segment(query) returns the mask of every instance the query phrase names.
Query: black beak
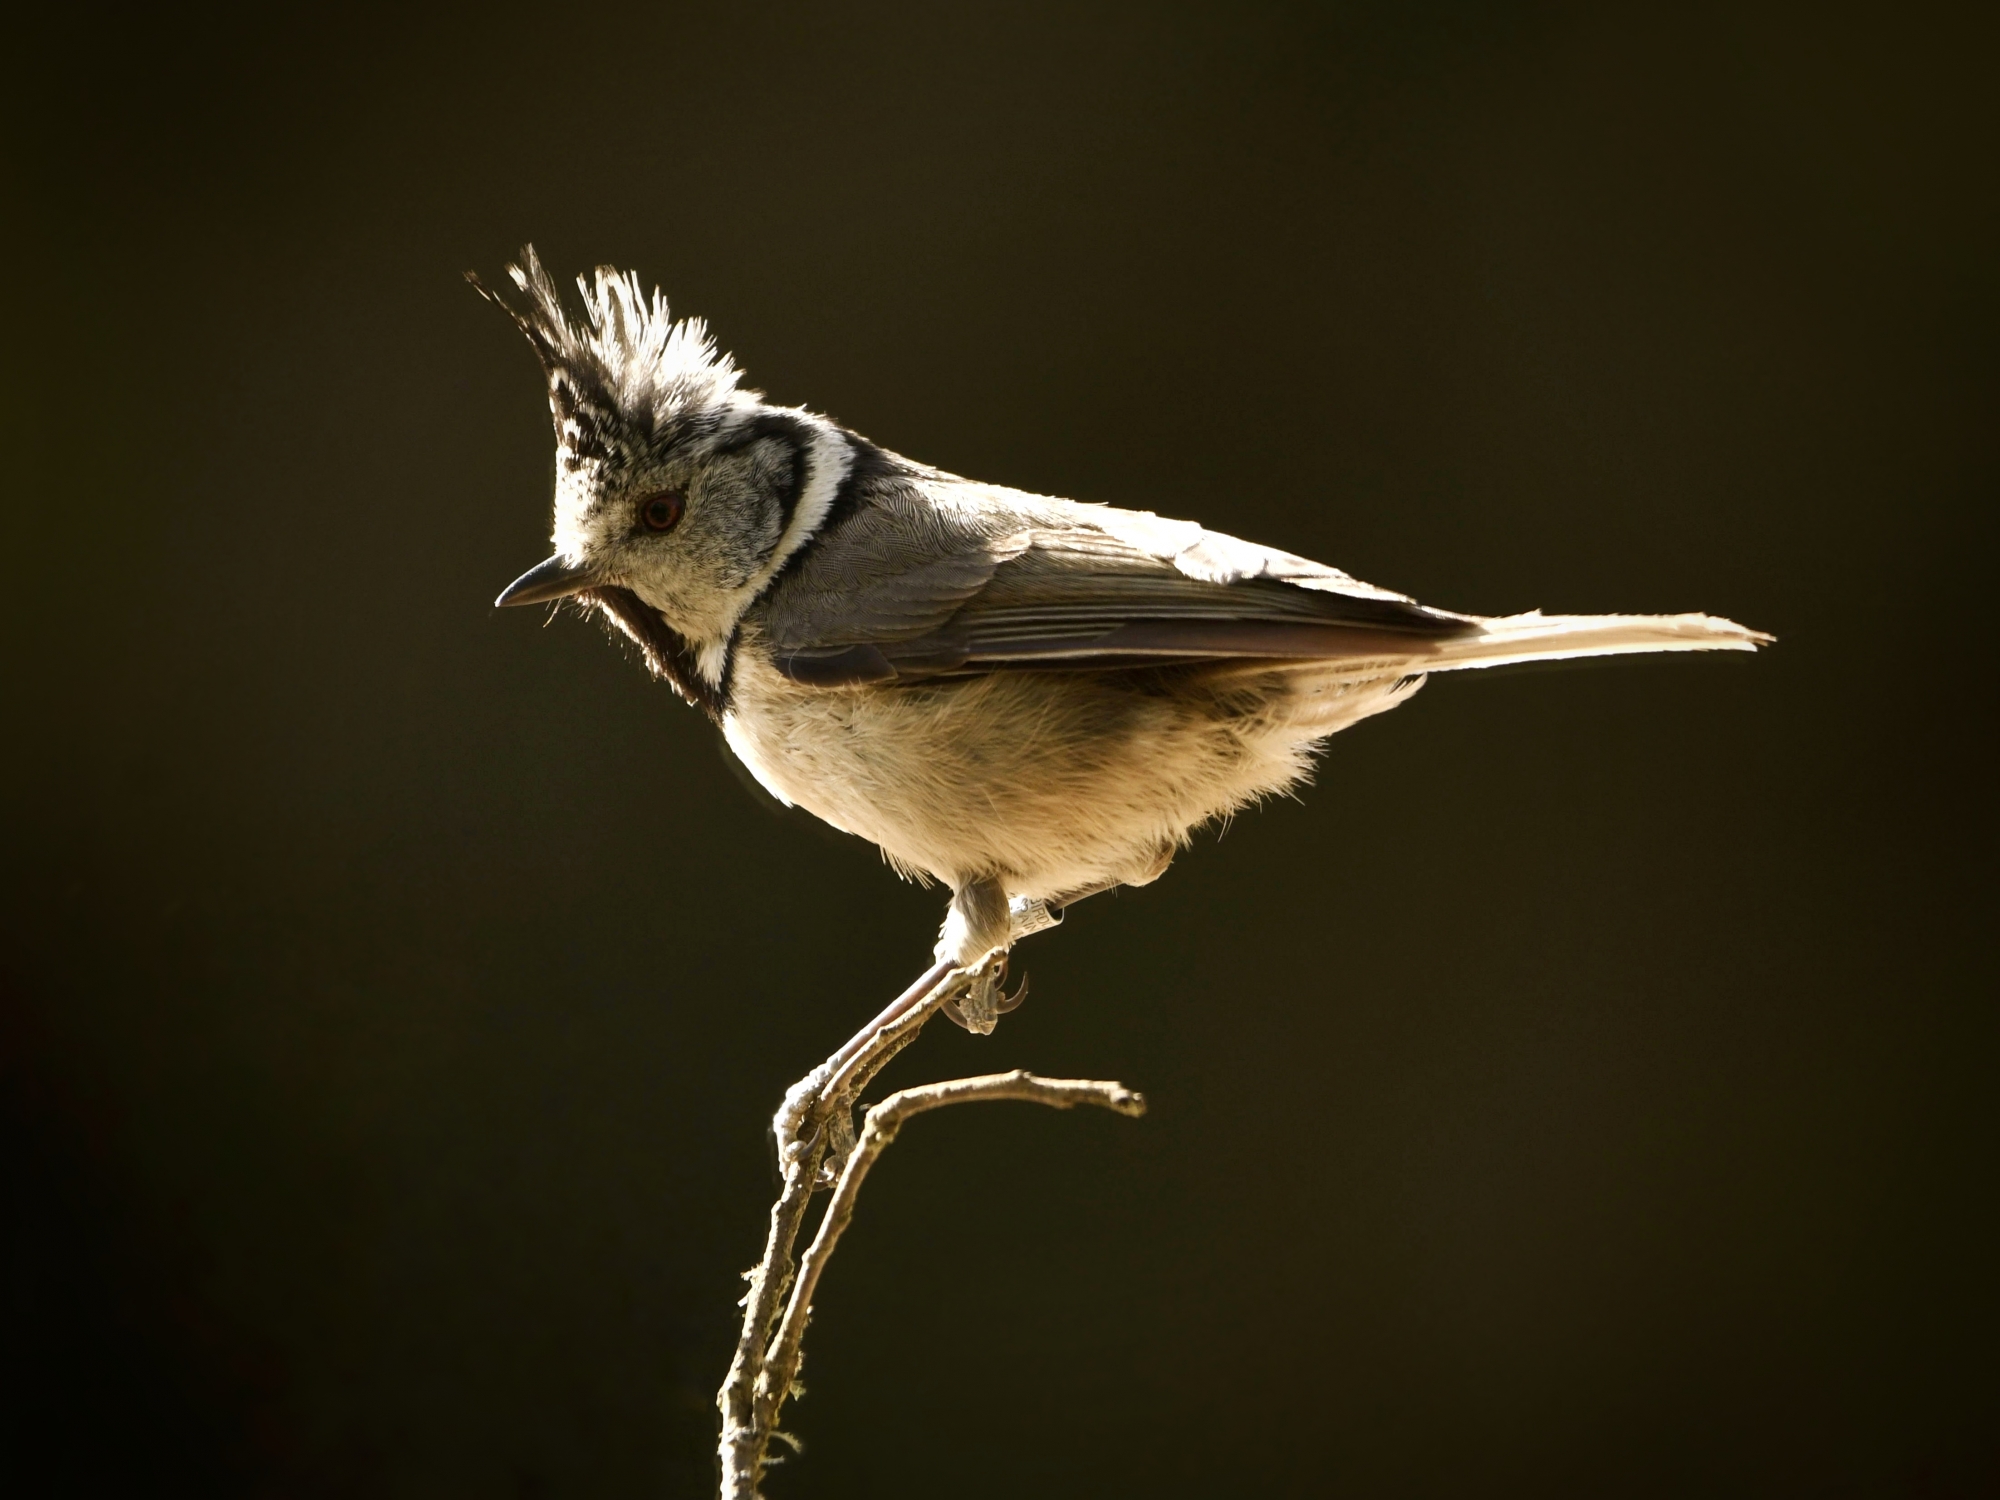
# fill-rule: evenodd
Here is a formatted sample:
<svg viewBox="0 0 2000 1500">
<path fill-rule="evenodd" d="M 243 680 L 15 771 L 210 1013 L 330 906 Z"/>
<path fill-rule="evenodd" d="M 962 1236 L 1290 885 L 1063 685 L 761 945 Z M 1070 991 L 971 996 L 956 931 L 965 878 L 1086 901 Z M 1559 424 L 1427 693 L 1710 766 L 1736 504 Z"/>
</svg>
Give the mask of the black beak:
<svg viewBox="0 0 2000 1500">
<path fill-rule="evenodd" d="M 595 581 L 588 569 L 567 564 L 560 556 L 554 556 L 537 565 L 515 580 L 495 599 L 496 606 L 527 605 L 560 599 L 592 586 Z"/>
</svg>

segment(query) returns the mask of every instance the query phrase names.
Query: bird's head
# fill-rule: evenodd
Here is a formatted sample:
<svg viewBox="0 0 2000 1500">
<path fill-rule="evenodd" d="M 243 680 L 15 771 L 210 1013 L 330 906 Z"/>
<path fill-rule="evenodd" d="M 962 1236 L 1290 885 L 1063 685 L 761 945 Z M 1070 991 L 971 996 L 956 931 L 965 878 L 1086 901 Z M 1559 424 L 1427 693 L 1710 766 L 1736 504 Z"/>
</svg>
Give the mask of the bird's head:
<svg viewBox="0 0 2000 1500">
<path fill-rule="evenodd" d="M 629 615 L 634 596 L 685 642 L 694 665 L 711 683 L 720 681 L 728 639 L 742 613 L 823 520 L 854 457 L 847 435 L 825 419 L 801 410 L 776 407 L 740 384 L 741 373 L 697 319 L 674 321 L 660 291 L 644 292 L 636 275 L 601 266 L 590 279 L 578 278 L 582 312 L 573 313 L 529 246 L 509 272 L 521 305 L 467 274 L 481 293 L 506 310 L 537 352 L 547 378 L 557 447 L 552 554 L 499 595 L 499 605 L 539 603 L 574 596 L 601 607 L 655 656 Z"/>
</svg>

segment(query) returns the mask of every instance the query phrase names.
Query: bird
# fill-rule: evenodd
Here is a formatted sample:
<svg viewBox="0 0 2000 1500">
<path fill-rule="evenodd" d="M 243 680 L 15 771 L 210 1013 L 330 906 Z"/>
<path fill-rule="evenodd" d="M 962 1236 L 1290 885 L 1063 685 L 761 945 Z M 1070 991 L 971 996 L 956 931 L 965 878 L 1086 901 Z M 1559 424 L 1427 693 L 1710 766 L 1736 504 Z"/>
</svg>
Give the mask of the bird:
<svg viewBox="0 0 2000 1500">
<path fill-rule="evenodd" d="M 818 412 L 768 401 L 696 318 L 674 319 L 664 293 L 609 265 L 576 279 L 578 303 L 568 303 L 530 244 L 508 268 L 512 294 L 465 274 L 527 337 L 545 373 L 556 443 L 551 555 L 506 586 L 499 607 L 573 601 L 634 643 L 651 673 L 718 725 L 730 750 L 774 797 L 877 845 L 897 873 L 950 889 L 933 969 L 986 975 L 945 1008 L 955 1021 L 983 1034 L 1018 1000 L 999 986 L 1009 948 L 1088 895 L 1156 881 L 1197 830 L 1304 781 L 1330 735 L 1406 702 L 1433 673 L 1630 652 L 1755 650 L 1773 637 L 1710 614 L 1476 616 L 1432 607 L 1329 566 L 1155 513 L 1047 496 L 964 478 L 896 454 Z"/>
</svg>

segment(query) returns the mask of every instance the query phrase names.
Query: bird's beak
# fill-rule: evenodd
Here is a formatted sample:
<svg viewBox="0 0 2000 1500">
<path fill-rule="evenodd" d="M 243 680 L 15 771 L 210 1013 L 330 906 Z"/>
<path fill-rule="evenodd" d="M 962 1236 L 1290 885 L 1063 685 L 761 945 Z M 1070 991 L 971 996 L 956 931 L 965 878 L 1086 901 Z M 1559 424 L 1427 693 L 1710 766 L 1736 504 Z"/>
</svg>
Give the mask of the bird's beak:
<svg viewBox="0 0 2000 1500">
<path fill-rule="evenodd" d="M 495 600 L 496 607 L 533 604 L 560 599 L 592 586 L 596 580 L 589 568 L 568 564 L 559 556 L 552 556 L 514 580 Z"/>
</svg>

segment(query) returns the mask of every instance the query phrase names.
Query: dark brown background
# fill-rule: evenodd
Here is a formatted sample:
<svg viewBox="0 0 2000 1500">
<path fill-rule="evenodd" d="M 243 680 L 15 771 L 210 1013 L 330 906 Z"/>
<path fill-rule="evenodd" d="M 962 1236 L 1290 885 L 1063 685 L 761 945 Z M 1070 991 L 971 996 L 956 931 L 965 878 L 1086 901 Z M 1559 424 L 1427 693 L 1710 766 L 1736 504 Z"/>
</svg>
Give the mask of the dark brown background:
<svg viewBox="0 0 2000 1500">
<path fill-rule="evenodd" d="M 1201 519 L 1465 610 L 1716 610 L 1783 636 L 1763 658 L 1650 660 L 1449 680 L 1333 744 L 1317 788 L 1205 840 L 1158 887 L 1092 903 L 1022 951 L 1036 994 L 991 1042 L 930 1035 L 893 1081 L 1013 1065 L 1126 1079 L 1156 1101 L 1144 1123 L 993 1107 L 923 1121 L 885 1162 L 825 1292 L 794 1426 L 808 1446 L 774 1496 L 1955 1494 L 1994 1480 L 1992 1079 L 1986 606 L 1996 468 L 1990 41 L 1948 10 L 1887 20 L 1822 8 L 1419 4 L 1286 9 L 589 6 L 250 22 L 51 6 L 11 55 L 5 975 L 10 1493 L 405 1496 L 701 1495 L 711 1483 L 712 1401 L 771 1188 L 764 1123 L 782 1088 L 921 966 L 941 903 L 892 879 L 869 849 L 753 799 L 705 726 L 586 626 L 487 605 L 545 546 L 549 433 L 529 351 L 457 278 L 534 238 L 556 268 L 632 264 L 712 322 L 761 387 L 961 473 Z"/>
</svg>

